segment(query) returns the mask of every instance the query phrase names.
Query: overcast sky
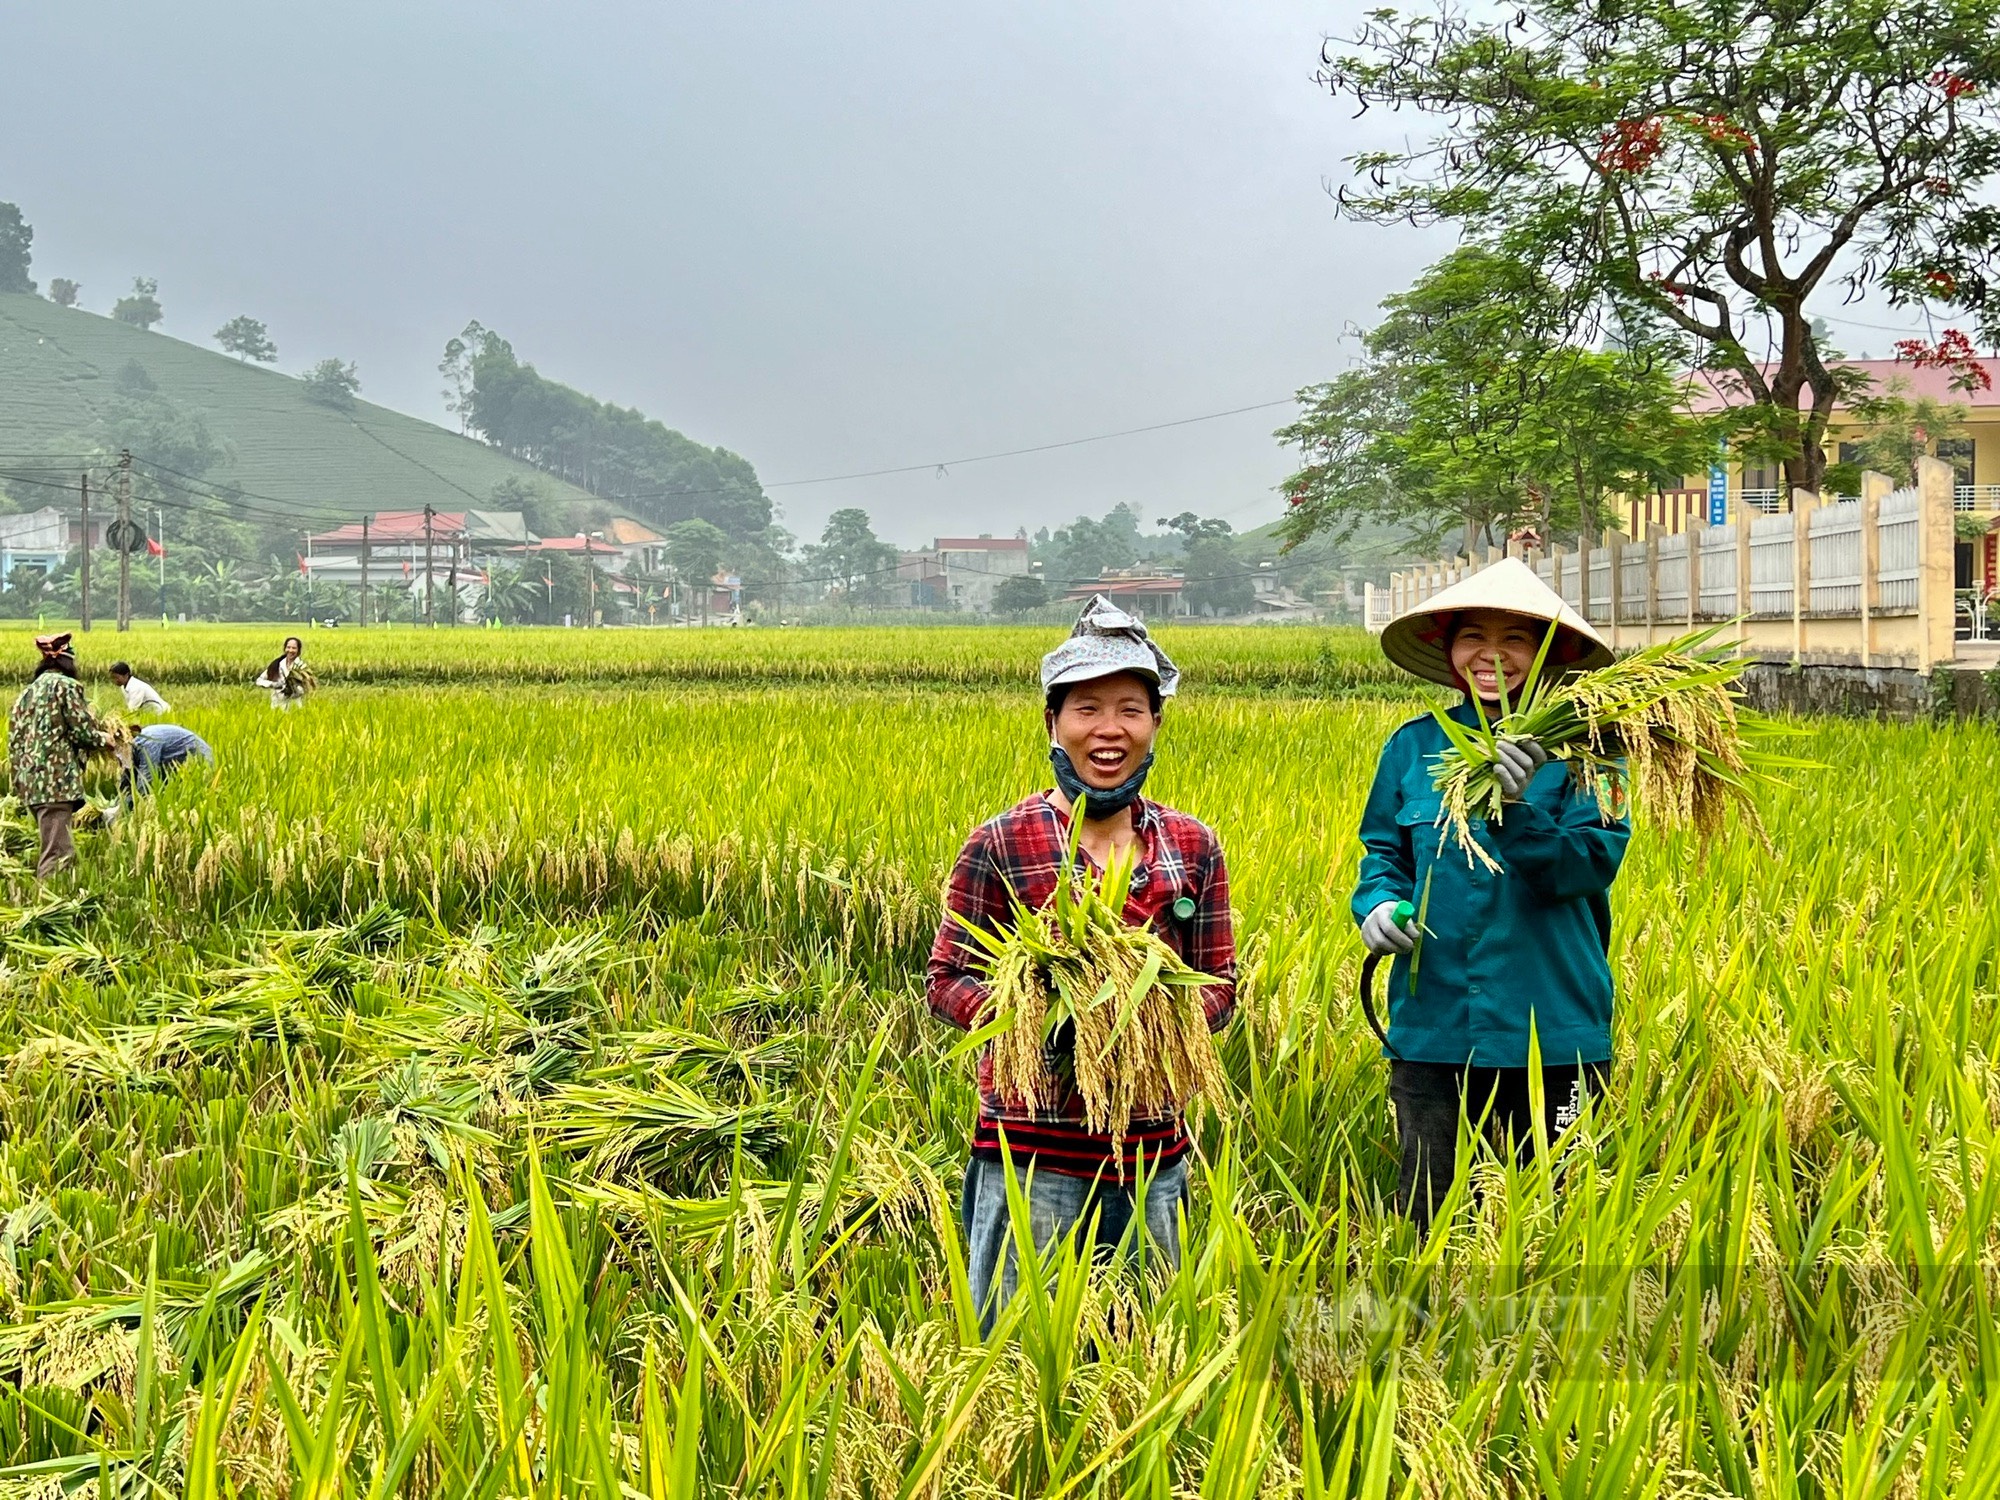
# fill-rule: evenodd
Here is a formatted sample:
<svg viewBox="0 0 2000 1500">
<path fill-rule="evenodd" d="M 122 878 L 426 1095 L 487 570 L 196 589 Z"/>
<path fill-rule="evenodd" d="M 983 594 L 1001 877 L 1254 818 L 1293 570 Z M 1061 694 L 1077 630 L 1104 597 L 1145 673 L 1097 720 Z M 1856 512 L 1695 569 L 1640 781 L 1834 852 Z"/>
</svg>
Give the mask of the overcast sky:
<svg viewBox="0 0 2000 1500">
<path fill-rule="evenodd" d="M 812 537 L 834 507 L 864 505 L 891 540 L 1058 524 L 1129 499 L 1149 518 L 1190 509 L 1248 528 L 1274 517 L 1287 456 L 1270 437 L 1285 408 L 951 471 L 791 488 L 779 482 L 1047 443 L 1270 401 L 1338 371 L 1357 353 L 1343 333 L 1449 244 L 1446 238 L 1339 221 L 1325 188 L 1345 157 L 1409 123 L 1372 115 L 1359 122 L 1311 82 L 1323 35 L 1344 32 L 1373 0 L 1242 0 L 964 6 L 921 0 L 848 0 L 838 5 L 366 0 L 306 8 L 249 0 L 49 0 L 0 13 L 9 87 L 0 100 L 0 189 L 35 225 L 35 276 L 79 279 L 86 308 L 104 312 L 137 274 L 157 277 L 169 334 L 200 341 L 238 312 L 266 320 L 289 372 L 329 355 L 357 361 L 366 398 L 444 421 L 435 367 L 445 338 L 476 317 L 546 374 L 749 457 L 795 533 Z"/>
</svg>

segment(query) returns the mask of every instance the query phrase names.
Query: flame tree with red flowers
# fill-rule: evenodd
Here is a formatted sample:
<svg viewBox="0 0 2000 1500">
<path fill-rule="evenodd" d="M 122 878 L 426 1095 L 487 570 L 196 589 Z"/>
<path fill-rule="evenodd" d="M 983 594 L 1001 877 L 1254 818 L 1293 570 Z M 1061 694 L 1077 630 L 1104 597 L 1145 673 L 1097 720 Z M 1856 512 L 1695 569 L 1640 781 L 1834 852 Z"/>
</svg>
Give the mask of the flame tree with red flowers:
<svg viewBox="0 0 2000 1500">
<path fill-rule="evenodd" d="M 1698 7 L 1667 0 L 1531 0 L 1490 20 L 1444 1 L 1429 15 L 1376 11 L 1355 35 L 1325 44 L 1321 84 L 1362 108 L 1414 110 L 1438 121 L 1437 133 L 1403 150 L 1358 154 L 1338 199 L 1343 212 L 1371 222 L 1456 223 L 1471 238 L 1536 269 L 1560 290 L 1567 313 L 1580 328 L 1610 312 L 1677 329 L 1742 404 L 1738 440 L 1744 453 L 1783 461 L 1790 486 L 1821 489 L 1827 424 L 1852 384 L 1812 332 L 1814 302 L 1884 291 L 1891 302 L 1962 310 L 1980 345 L 2000 343 L 2000 215 L 1989 204 L 2000 148 L 2000 0 L 1716 0 Z M 1975 383 L 1962 341 L 1917 351 Z"/>
</svg>

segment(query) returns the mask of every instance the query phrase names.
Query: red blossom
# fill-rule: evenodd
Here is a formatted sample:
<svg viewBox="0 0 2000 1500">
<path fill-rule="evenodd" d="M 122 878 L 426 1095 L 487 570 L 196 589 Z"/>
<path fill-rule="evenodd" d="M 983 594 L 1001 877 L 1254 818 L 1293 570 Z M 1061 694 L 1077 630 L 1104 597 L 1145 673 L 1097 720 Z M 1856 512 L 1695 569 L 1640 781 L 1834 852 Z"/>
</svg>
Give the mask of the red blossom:
<svg viewBox="0 0 2000 1500">
<path fill-rule="evenodd" d="M 1898 339 L 1894 346 L 1896 360 L 1909 362 L 1920 368 L 1937 368 L 1950 372 L 1952 388 L 1961 392 L 1984 391 L 1992 388 L 1991 374 L 1965 334 L 1957 329 L 1946 329 L 1934 345 L 1919 338 Z"/>
<path fill-rule="evenodd" d="M 1747 131 L 1736 125 L 1725 116 L 1717 114 L 1687 116 L 1687 123 L 1699 130 L 1711 141 L 1735 146 L 1747 151 L 1755 151 L 1754 141 Z"/>
<path fill-rule="evenodd" d="M 1642 120 L 1622 120 L 1600 134 L 1599 149 L 1596 158 L 1599 165 L 1613 171 L 1630 174 L 1641 172 L 1656 159 L 1664 148 L 1664 128 L 1658 116 Z"/>
<path fill-rule="evenodd" d="M 1931 76 L 1930 82 L 1941 89 L 1948 100 L 1956 100 L 1971 94 L 1976 91 L 1976 85 L 1961 75 L 1940 67 Z"/>
<path fill-rule="evenodd" d="M 1957 286 L 1955 277 L 1947 271 L 1940 269 L 1934 269 L 1926 274 L 1925 279 L 1926 286 L 1933 292 L 1942 297 L 1950 297 L 1956 294 Z"/>
</svg>

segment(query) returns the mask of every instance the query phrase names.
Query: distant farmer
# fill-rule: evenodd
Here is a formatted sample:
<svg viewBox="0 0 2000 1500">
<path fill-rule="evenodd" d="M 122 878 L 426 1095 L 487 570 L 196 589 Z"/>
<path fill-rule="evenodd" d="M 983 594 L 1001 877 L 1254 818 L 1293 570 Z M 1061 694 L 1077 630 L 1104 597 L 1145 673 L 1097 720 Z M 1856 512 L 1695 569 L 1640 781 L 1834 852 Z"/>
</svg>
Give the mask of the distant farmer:
<svg viewBox="0 0 2000 1500">
<path fill-rule="evenodd" d="M 255 681 L 254 685 L 270 689 L 273 709 L 286 710 L 300 702 L 313 685 L 313 678 L 302 661 L 303 641 L 297 637 L 286 637 L 280 655 L 269 664 Z"/>
<path fill-rule="evenodd" d="M 1531 1032 L 1539 1044 L 1548 1136 L 1558 1136 L 1602 1085 L 1611 1055 L 1610 890 L 1630 836 L 1625 820 L 1605 821 L 1595 798 L 1530 739 L 1503 744 L 1499 776 L 1507 804 L 1499 821 L 1473 820 L 1474 835 L 1504 871 L 1496 874 L 1443 840 L 1431 762 L 1449 744 L 1444 730 L 1427 713 L 1399 727 L 1383 750 L 1359 829 L 1364 851 L 1351 907 L 1370 952 L 1395 956 L 1388 988 L 1390 1087 L 1401 1145 L 1396 1205 L 1425 1232 L 1454 1178 L 1461 1114 L 1526 1160 L 1535 1140 L 1528 1069 Z M 1493 565 L 1391 621 L 1381 638 L 1385 655 L 1409 672 L 1465 694 L 1448 716 L 1467 726 L 1476 725 L 1475 695 L 1491 719 L 1500 713 L 1501 683 L 1515 702 L 1552 621 L 1557 631 L 1543 673 L 1594 670 L 1613 659 L 1601 637 L 1521 562 L 1511 559 Z M 1405 901 L 1421 915 L 1398 923 L 1397 907 Z"/>
<path fill-rule="evenodd" d="M 39 837 L 38 878 L 46 878 L 75 859 L 70 820 L 84 802 L 84 775 L 89 756 L 112 747 L 111 735 L 94 716 L 80 681 L 69 632 L 35 639 L 40 658 L 33 679 L 16 700 L 10 713 L 8 741 L 15 795 L 35 813 Z"/>
<path fill-rule="evenodd" d="M 1035 909 L 1050 899 L 1063 866 L 1076 802 L 1087 798 L 1079 855 L 1100 873 L 1115 851 L 1136 857 L 1124 919 L 1133 926 L 1149 925 L 1194 968 L 1218 978 L 1201 997 L 1212 1030 L 1224 1026 L 1234 1009 L 1236 964 L 1226 868 L 1217 837 L 1204 823 L 1139 795 L 1152 765 L 1164 699 L 1174 693 L 1179 672 L 1141 624 L 1100 596 L 1087 605 L 1072 635 L 1041 662 L 1045 725 L 1056 787 L 1027 798 L 975 830 L 957 858 L 929 965 L 928 999 L 937 1016 L 964 1030 L 985 1024 L 990 1000 L 975 963 L 966 921 L 990 929 L 1010 923 L 1014 898 Z M 995 1092 L 991 1056 L 981 1056 L 981 1101 L 961 1205 L 971 1288 L 986 1330 L 1017 1284 L 1006 1176 L 1010 1166 L 1028 1203 L 1037 1246 L 1094 1228 L 1094 1253 L 1114 1249 L 1137 1217 L 1168 1265 L 1179 1264 L 1179 1210 L 1186 1187 L 1189 1138 L 1180 1114 L 1132 1120 L 1121 1146 L 1084 1128 L 1082 1102 L 1071 1087 L 1059 1106 L 1034 1114 Z M 1142 1167 L 1146 1185 L 1143 1202 L 1134 1201 Z"/>
<path fill-rule="evenodd" d="M 129 805 L 134 794 L 148 794 L 189 759 L 196 759 L 213 764 L 213 752 L 207 743 L 191 731 L 174 724 L 154 724 L 139 728 L 133 738 L 131 767 L 121 775 L 121 788 Z"/>
<path fill-rule="evenodd" d="M 151 685 L 134 675 L 129 664 L 121 660 L 113 663 L 109 669 L 110 680 L 122 691 L 127 709 L 131 713 L 152 712 L 164 715 L 170 711 L 170 706 Z"/>
</svg>

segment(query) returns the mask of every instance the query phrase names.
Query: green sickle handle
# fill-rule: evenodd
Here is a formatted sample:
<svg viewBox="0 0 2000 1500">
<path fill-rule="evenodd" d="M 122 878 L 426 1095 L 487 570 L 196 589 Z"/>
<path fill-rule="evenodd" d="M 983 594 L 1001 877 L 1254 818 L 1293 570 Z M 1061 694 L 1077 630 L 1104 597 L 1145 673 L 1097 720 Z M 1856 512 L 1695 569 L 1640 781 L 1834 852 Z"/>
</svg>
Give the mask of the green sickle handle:
<svg viewBox="0 0 2000 1500">
<path fill-rule="evenodd" d="M 1365 1019 L 1391 1057 L 1397 1056 L 1387 1042 L 1386 1032 L 1376 1013 L 1373 994 L 1373 977 L 1383 955 L 1371 953 L 1363 962 L 1360 978 L 1360 999 Z M 1416 916 L 1416 907 L 1405 899 L 1397 904 L 1392 914 L 1393 922 L 1400 928 Z"/>
</svg>

